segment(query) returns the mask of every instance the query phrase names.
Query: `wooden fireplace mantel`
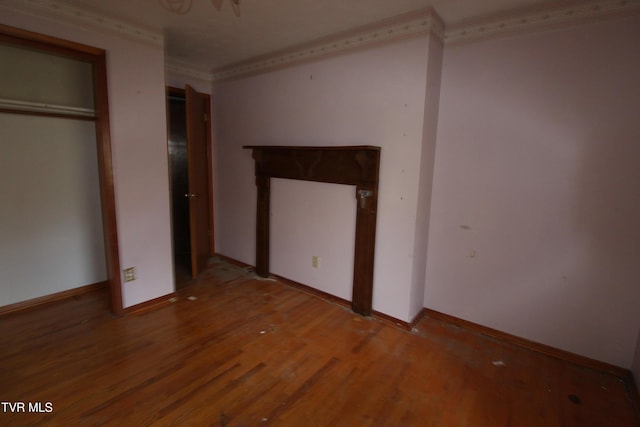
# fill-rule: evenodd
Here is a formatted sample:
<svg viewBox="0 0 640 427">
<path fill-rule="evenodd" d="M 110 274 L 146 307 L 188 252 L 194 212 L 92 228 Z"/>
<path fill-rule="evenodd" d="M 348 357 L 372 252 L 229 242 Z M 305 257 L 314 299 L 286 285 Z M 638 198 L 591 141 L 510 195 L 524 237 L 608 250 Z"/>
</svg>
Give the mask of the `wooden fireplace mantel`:
<svg viewBox="0 0 640 427">
<path fill-rule="evenodd" d="M 290 146 L 244 146 L 243 148 L 252 150 L 252 156 L 255 161 L 255 171 L 257 190 L 256 273 L 264 278 L 269 276 L 269 249 L 270 177 L 351 185 L 355 185 L 357 209 L 352 306 L 353 311 L 366 316 L 372 314 L 373 276 L 380 156 L 380 147 L 368 146 L 304 147 Z"/>
</svg>

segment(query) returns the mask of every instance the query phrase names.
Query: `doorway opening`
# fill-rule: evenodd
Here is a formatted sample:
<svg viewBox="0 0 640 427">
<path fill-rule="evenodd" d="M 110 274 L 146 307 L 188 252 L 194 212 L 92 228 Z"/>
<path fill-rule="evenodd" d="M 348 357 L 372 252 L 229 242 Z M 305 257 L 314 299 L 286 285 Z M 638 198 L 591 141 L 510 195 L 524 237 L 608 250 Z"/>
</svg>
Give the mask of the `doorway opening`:
<svg viewBox="0 0 640 427">
<path fill-rule="evenodd" d="M 171 200 L 173 252 L 175 278 L 177 287 L 187 282 L 191 277 L 191 257 L 189 227 L 189 210 L 184 195 L 188 193 L 188 173 L 186 127 L 186 106 L 184 92 L 176 89 L 168 91 L 167 99 L 169 126 L 169 137 L 168 144 L 170 168 L 172 196 Z"/>
<path fill-rule="evenodd" d="M 211 133 L 209 124 L 210 110 L 210 95 L 199 93 L 188 86 L 184 89 L 172 87 L 167 88 L 168 134 L 168 148 L 170 169 L 173 253 L 176 288 L 183 287 L 198 276 L 208 263 L 208 258 L 214 254 L 213 238 L 212 167 Z"/>
</svg>

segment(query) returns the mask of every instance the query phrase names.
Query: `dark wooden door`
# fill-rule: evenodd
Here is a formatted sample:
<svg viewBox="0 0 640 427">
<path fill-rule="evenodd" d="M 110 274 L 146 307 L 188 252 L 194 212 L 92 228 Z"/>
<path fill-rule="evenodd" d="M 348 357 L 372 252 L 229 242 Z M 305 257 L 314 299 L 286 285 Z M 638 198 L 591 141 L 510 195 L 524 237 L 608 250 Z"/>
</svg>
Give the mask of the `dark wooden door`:
<svg viewBox="0 0 640 427">
<path fill-rule="evenodd" d="M 206 266 L 209 255 L 209 199 L 207 137 L 207 125 L 206 108 L 207 96 L 199 93 L 187 85 L 185 89 L 186 108 L 187 150 L 189 190 L 186 196 L 189 200 L 190 235 L 191 247 L 191 265 L 192 275 L 195 279 Z"/>
</svg>

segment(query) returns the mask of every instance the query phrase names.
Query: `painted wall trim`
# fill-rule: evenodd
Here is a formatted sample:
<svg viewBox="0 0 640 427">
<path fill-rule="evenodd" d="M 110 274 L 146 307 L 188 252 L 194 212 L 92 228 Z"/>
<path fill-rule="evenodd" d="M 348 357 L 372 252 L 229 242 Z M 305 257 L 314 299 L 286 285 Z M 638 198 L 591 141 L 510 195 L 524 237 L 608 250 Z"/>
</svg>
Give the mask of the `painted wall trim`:
<svg viewBox="0 0 640 427">
<path fill-rule="evenodd" d="M 430 34 L 442 40 L 444 36 L 444 23 L 431 7 L 417 11 L 409 13 L 344 32 L 338 33 L 303 44 L 214 70 L 212 75 L 215 82 L 263 72 L 322 58 L 338 55 L 411 37 L 415 37 Z"/>
<path fill-rule="evenodd" d="M 148 30 L 99 14 L 91 12 L 52 0 L 24 0 L 15 2 L 4 2 L 3 7 L 13 10 L 51 19 L 64 19 L 67 23 L 103 29 L 126 37 L 131 38 L 161 47 L 164 45 L 164 37 L 161 33 Z"/>
<path fill-rule="evenodd" d="M 634 13 L 640 13 L 640 0 L 596 0 L 585 2 L 566 4 L 556 6 L 546 5 L 542 7 L 526 8 L 514 14 L 493 16 L 452 25 L 447 28 L 444 37 L 445 44 L 451 44 L 475 41 L 492 37 L 525 33 L 532 30 L 538 30 L 543 28 L 566 27 L 596 20 L 601 20 L 612 17 L 628 16 Z"/>
</svg>

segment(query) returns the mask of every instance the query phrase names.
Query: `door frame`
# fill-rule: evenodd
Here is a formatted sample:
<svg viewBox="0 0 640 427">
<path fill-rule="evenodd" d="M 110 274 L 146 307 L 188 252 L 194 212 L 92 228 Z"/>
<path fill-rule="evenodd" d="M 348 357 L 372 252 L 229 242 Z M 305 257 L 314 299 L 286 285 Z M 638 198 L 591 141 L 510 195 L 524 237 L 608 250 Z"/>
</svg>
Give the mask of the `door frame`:
<svg viewBox="0 0 640 427">
<path fill-rule="evenodd" d="M 107 280 L 110 292 L 110 309 L 113 314 L 119 316 L 124 314 L 122 295 L 122 284 L 120 272 L 120 267 L 113 172 L 108 96 L 106 57 L 106 50 L 50 36 L 0 24 L 0 40 L 91 63 L 93 72 L 93 81 L 95 118 L 88 119 L 95 122 L 101 207 L 107 274 Z M 72 114 L 61 114 L 41 113 L 17 110 L 3 109 L 1 111 L 18 114 L 39 115 L 87 120 L 87 117 L 76 117 Z"/>
<path fill-rule="evenodd" d="M 215 242 L 214 219 L 213 183 L 213 154 L 212 133 L 211 94 L 198 92 L 206 98 L 205 107 L 205 112 L 207 119 L 207 123 L 205 135 L 206 139 L 207 163 L 208 187 L 208 213 L 209 224 L 208 228 L 209 232 L 208 235 L 209 257 L 215 256 Z M 169 95 L 180 96 L 186 98 L 186 89 L 173 86 L 166 86 L 166 99 Z M 169 126 L 169 118 L 167 118 L 167 126 Z M 169 128 L 166 133 L 169 134 Z M 167 115 L 169 111 L 167 107 Z M 173 192 L 173 188 L 170 190 Z"/>
</svg>

